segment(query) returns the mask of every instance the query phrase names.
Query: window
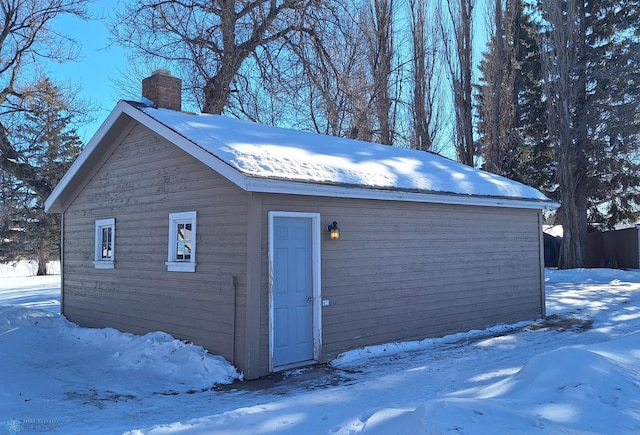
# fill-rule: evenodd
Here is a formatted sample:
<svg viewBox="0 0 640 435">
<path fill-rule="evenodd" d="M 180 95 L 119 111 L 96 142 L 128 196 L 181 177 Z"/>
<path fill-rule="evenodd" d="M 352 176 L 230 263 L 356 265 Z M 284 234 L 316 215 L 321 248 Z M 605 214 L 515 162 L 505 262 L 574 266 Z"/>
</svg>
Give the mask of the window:
<svg viewBox="0 0 640 435">
<path fill-rule="evenodd" d="M 115 219 L 104 219 L 95 221 L 95 250 L 93 263 L 95 268 L 104 269 L 113 269 L 115 266 Z"/>
<path fill-rule="evenodd" d="M 195 272 L 196 262 L 195 263 L 196 251 L 196 211 L 191 212 L 171 213 L 169 216 L 169 237 L 167 270 L 178 272 Z"/>
</svg>

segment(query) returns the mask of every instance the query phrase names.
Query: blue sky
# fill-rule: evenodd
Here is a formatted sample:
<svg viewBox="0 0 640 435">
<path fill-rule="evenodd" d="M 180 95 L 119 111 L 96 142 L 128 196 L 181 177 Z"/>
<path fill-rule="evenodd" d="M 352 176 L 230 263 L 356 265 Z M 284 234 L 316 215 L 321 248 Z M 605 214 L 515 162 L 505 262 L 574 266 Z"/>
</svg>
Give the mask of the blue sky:
<svg viewBox="0 0 640 435">
<path fill-rule="evenodd" d="M 85 142 L 90 139 L 116 104 L 119 99 L 126 98 L 123 91 L 115 88 L 113 81 L 122 75 L 127 69 L 127 55 L 123 49 L 114 45 L 109 48 L 109 34 L 104 20 L 83 21 L 69 16 L 56 18 L 55 25 L 60 31 L 76 39 L 81 45 L 81 55 L 77 61 L 64 64 L 53 64 L 48 66 L 49 71 L 57 82 L 71 84 L 80 88 L 80 97 L 91 101 L 97 109 L 94 114 L 95 121 L 78 130 Z M 116 2 L 112 0 L 98 0 L 91 6 L 91 15 L 105 17 L 114 9 Z"/>
<path fill-rule="evenodd" d="M 96 18 L 89 21 L 85 21 L 72 17 L 66 16 L 58 17 L 55 22 L 56 27 L 62 32 L 76 39 L 81 44 L 81 55 L 77 61 L 64 64 L 52 64 L 47 68 L 56 81 L 63 84 L 70 83 L 79 88 L 81 98 L 90 100 L 96 109 L 94 115 L 95 121 L 79 128 L 80 135 L 86 143 L 93 135 L 120 99 L 135 98 L 131 94 L 115 86 L 114 80 L 122 79 L 129 69 L 126 51 L 117 45 L 109 45 L 109 33 L 106 22 L 118 6 L 119 0 L 96 0 L 90 6 L 90 14 Z M 478 51 L 475 56 L 480 57 L 484 42 L 473 41 Z M 482 10 L 479 16 L 484 18 L 486 11 Z M 149 76 L 153 71 L 147 71 Z"/>
</svg>

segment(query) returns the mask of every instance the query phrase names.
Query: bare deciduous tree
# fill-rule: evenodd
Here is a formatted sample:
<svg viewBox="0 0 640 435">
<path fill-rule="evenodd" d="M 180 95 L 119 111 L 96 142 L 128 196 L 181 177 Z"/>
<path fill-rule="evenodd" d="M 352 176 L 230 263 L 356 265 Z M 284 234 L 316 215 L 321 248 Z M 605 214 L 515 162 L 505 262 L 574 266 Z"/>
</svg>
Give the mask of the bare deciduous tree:
<svg viewBox="0 0 640 435">
<path fill-rule="evenodd" d="M 73 60 L 79 53 L 75 41 L 56 31 L 52 21 L 65 14 L 87 19 L 86 5 L 89 0 L 5 0 L 0 2 L 0 120 L 0 171 L 11 192 L 8 198 L 3 194 L 3 201 L 10 201 L 10 210 L 4 209 L 0 230 L 4 234 L 18 229 L 23 243 L 17 243 L 19 254 L 37 254 L 40 259 L 38 274 L 46 274 L 46 261 L 59 231 L 59 218 L 43 214 L 42 205 L 79 150 L 79 140 L 67 125 L 76 109 L 84 112 L 87 108 L 79 108 L 70 91 L 61 89 L 48 80 L 43 70 L 43 64 L 49 61 L 62 62 Z M 0 242 L 12 238 L 0 235 Z"/>
<path fill-rule="evenodd" d="M 489 43 L 489 50 L 480 66 L 484 84 L 480 88 L 480 95 L 482 102 L 480 106 L 482 122 L 479 127 L 482 134 L 480 149 L 484 162 L 484 168 L 488 171 L 504 176 L 509 166 L 508 158 L 516 158 L 515 150 L 521 144 L 516 130 L 517 94 L 515 83 L 517 64 L 518 37 L 515 26 L 519 6 L 517 0 L 494 0 L 493 5 L 494 12 L 491 17 L 488 26 L 494 31 Z"/>
<path fill-rule="evenodd" d="M 473 137 L 473 85 L 472 80 L 473 74 L 473 52 L 472 37 L 474 0 L 445 0 L 446 13 L 439 9 L 439 17 L 443 39 L 445 56 L 449 71 L 452 88 L 455 116 L 455 146 L 458 160 L 466 165 L 474 166 L 475 154 L 475 149 Z"/>
<path fill-rule="evenodd" d="M 281 95 L 280 102 L 289 108 L 289 121 L 301 128 L 336 136 L 361 138 L 370 134 L 371 128 L 362 123 L 362 113 L 368 115 L 368 107 L 370 79 L 366 74 L 366 61 L 358 18 L 361 10 L 358 3 L 344 1 L 331 3 L 328 7 L 311 10 L 307 16 L 307 24 L 311 31 L 292 33 L 286 37 L 286 56 L 281 54 L 277 59 L 279 63 L 271 69 L 279 73 L 264 79 L 271 83 L 273 93 Z"/>
<path fill-rule="evenodd" d="M 321 9 L 315 9 L 307 14 L 306 21 L 309 31 L 293 33 L 287 37 L 287 49 L 290 55 L 285 66 L 281 62 L 276 68 L 281 74 L 271 77 L 282 90 L 277 92 L 292 98 L 281 101 L 292 106 L 289 120 L 296 119 L 296 125 L 323 133 L 363 140 L 391 144 L 397 135 L 395 128 L 395 112 L 398 100 L 397 69 L 394 42 L 393 18 L 395 11 L 394 1 L 378 0 L 372 2 L 357 0 L 343 0 L 331 3 Z M 280 63 L 285 56 L 279 55 Z"/>
<path fill-rule="evenodd" d="M 26 183 L 42 198 L 46 198 L 54 187 L 49 180 L 43 178 L 38 168 L 26 163 L 22 157 L 19 149 L 12 143 L 9 125 L 15 114 L 24 110 L 23 101 L 36 95 L 40 91 L 35 84 L 40 80 L 39 63 L 44 60 L 63 62 L 75 59 L 78 53 L 76 42 L 54 30 L 52 23 L 54 19 L 63 15 L 72 15 L 82 18 L 87 18 L 86 7 L 88 0 L 14 0 L 1 2 L 0 19 L 2 26 L 0 36 L 0 168 Z"/>
<path fill-rule="evenodd" d="M 304 31 L 303 22 L 307 10 L 320 3 L 312 0 L 255 0 L 228 1 L 216 0 L 143 0 L 129 2 L 126 9 L 116 14 L 112 27 L 113 35 L 119 43 L 134 49 L 143 57 L 164 59 L 176 69 L 187 83 L 187 87 L 195 91 L 203 112 L 220 114 L 229 103 L 234 79 L 249 56 L 296 31 Z"/>
<path fill-rule="evenodd" d="M 365 31 L 368 41 L 368 54 L 369 66 L 373 80 L 373 85 L 371 97 L 378 126 L 378 142 L 389 145 L 393 144 L 393 134 L 391 125 L 392 111 L 392 99 L 390 92 L 393 71 L 394 47 L 394 37 L 393 22 L 395 13 L 394 0 L 373 0 L 368 16 L 369 22 Z"/>
<path fill-rule="evenodd" d="M 547 98 L 548 122 L 548 130 L 553 139 L 557 166 L 557 177 L 561 206 L 560 211 L 564 234 L 560 258 L 560 268 L 584 267 L 586 259 L 587 215 L 587 173 L 588 163 L 586 155 L 587 137 L 584 108 L 586 92 L 585 74 L 583 70 L 585 49 L 584 4 L 582 0 L 541 0 L 540 5 L 548 27 L 541 41 L 542 51 L 542 66 L 545 78 L 545 93 Z"/>
<path fill-rule="evenodd" d="M 435 23 L 431 17 L 435 8 L 429 8 L 428 0 L 410 0 L 409 4 L 411 21 L 410 26 L 412 38 L 411 83 L 413 90 L 410 105 L 412 109 L 412 130 L 410 143 L 412 148 L 427 151 L 435 148 L 435 139 L 440 125 L 437 99 L 441 84 L 440 77 L 441 72 L 438 68 L 438 60 L 441 53 L 441 36 Z"/>
</svg>

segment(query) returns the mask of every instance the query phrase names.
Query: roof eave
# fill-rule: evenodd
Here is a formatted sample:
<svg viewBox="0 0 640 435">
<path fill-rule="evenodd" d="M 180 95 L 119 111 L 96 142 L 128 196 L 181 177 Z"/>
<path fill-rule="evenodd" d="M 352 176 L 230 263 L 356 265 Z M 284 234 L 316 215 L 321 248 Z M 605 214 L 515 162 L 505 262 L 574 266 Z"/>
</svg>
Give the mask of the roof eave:
<svg viewBox="0 0 640 435">
<path fill-rule="evenodd" d="M 421 192 L 336 185 L 254 177 L 241 172 L 167 126 L 126 101 L 120 101 L 109 115 L 45 202 L 45 212 L 61 213 L 69 201 L 77 177 L 82 174 L 81 169 L 95 157 L 94 153 L 102 144 L 113 140 L 114 133 L 113 128 L 118 122 L 134 120 L 154 131 L 229 180 L 242 189 L 249 192 L 291 194 L 317 196 L 431 203 L 533 209 L 556 209 L 558 204 L 550 200 L 543 200 L 505 197 L 491 197 L 443 193 Z M 123 118 L 124 114 L 128 119 Z"/>
<path fill-rule="evenodd" d="M 385 189 L 375 189 L 358 187 L 311 183 L 250 177 L 246 177 L 244 189 L 250 192 L 288 194 L 329 197 L 414 202 L 461 205 L 527 209 L 550 210 L 557 208 L 559 204 L 551 200 L 544 200 L 521 198 L 480 196 L 442 193 L 420 192 Z"/>
</svg>

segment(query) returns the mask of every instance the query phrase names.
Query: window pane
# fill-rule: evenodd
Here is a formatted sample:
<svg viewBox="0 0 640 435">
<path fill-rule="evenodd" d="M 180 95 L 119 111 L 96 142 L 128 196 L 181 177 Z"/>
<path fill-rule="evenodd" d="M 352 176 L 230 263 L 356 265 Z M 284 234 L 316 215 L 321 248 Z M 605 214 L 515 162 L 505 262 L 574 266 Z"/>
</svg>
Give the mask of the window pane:
<svg viewBox="0 0 640 435">
<path fill-rule="evenodd" d="M 177 244 L 177 254 L 176 256 L 177 260 L 189 260 L 191 257 L 191 246 L 190 242 L 180 242 L 180 240 Z"/>
<path fill-rule="evenodd" d="M 102 230 L 102 250 L 101 258 L 106 259 L 110 259 L 112 256 L 112 227 L 103 227 Z"/>
<path fill-rule="evenodd" d="M 179 223 L 181 224 L 177 224 L 178 229 L 177 233 L 178 237 L 178 240 L 182 240 L 189 241 L 191 240 L 191 229 L 192 225 L 189 223 Z"/>
<path fill-rule="evenodd" d="M 191 251 L 192 223 L 177 223 L 177 231 L 176 260 L 185 261 L 191 259 Z"/>
</svg>

